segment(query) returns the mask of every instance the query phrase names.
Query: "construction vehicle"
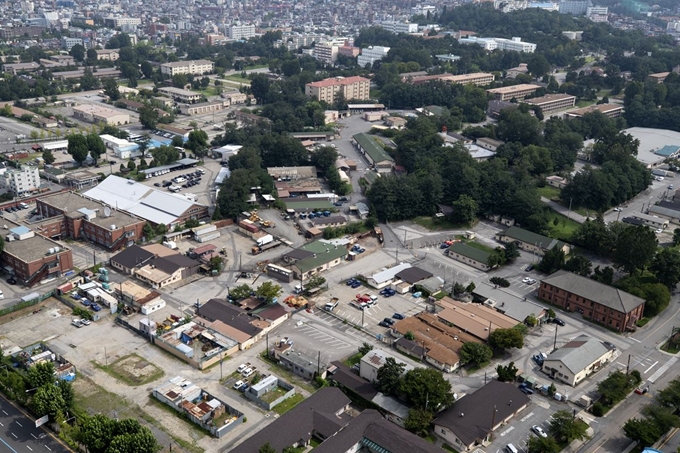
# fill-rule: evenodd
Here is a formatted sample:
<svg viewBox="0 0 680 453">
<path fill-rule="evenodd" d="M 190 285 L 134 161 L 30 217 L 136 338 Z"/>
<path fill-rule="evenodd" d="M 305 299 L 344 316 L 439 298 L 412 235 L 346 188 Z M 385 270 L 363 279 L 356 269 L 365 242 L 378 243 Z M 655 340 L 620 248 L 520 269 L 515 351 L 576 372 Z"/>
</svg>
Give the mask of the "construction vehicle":
<svg viewBox="0 0 680 453">
<path fill-rule="evenodd" d="M 384 241 L 383 232 L 382 234 L 381 228 L 377 227 L 374 227 L 374 232 L 380 243 L 382 244 Z"/>
<path fill-rule="evenodd" d="M 309 304 L 308 303 L 307 299 L 301 296 L 298 296 L 292 295 L 285 298 L 284 301 L 285 304 L 291 307 L 298 308 L 305 307 Z"/>
<path fill-rule="evenodd" d="M 275 228 L 275 224 L 273 221 L 265 220 L 260 220 L 260 225 L 265 228 Z"/>
<path fill-rule="evenodd" d="M 219 252 L 220 255 L 227 256 L 227 252 L 226 247 L 222 247 L 220 251 Z"/>
</svg>

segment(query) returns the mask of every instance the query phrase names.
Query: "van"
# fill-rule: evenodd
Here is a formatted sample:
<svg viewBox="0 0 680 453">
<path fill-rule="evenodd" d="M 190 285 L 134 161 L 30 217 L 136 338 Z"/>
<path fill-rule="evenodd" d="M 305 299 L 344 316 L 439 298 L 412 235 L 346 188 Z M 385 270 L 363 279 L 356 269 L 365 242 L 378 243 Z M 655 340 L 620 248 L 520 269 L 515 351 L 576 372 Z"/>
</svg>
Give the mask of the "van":
<svg viewBox="0 0 680 453">
<path fill-rule="evenodd" d="M 507 444 L 505 448 L 505 449 L 507 452 L 508 453 L 519 453 L 517 448 L 512 444 Z"/>
</svg>

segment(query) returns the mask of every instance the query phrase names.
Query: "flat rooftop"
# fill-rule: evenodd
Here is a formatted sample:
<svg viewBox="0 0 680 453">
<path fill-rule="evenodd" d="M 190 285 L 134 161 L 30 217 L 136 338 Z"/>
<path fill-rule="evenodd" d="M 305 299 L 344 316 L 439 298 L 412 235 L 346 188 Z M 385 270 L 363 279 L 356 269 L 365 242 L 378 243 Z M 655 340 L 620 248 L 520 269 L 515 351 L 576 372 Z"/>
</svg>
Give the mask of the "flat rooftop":
<svg viewBox="0 0 680 453">
<path fill-rule="evenodd" d="M 67 249 L 60 244 L 37 234 L 33 235 L 35 236 L 22 240 L 17 240 L 9 241 L 5 240 L 4 252 L 16 257 L 23 261 L 28 263 L 36 261 L 46 256 L 49 250 L 56 247 L 60 247 L 62 251 Z M 10 222 L 5 219 L 10 230 L 21 226 Z"/>
<path fill-rule="evenodd" d="M 640 141 L 639 149 L 636 157 L 638 161 L 649 167 L 655 166 L 664 161 L 665 157 L 654 153 L 667 145 L 672 145 L 680 143 L 680 132 L 662 129 L 636 127 L 625 129 L 622 132 L 629 134 Z M 584 141 L 584 147 L 593 142 L 593 140 Z"/>
<path fill-rule="evenodd" d="M 134 218 L 123 212 L 110 207 L 110 214 L 107 218 L 104 214 L 104 205 L 75 193 L 65 192 L 41 198 L 41 201 L 54 207 L 59 209 L 66 210 L 65 215 L 71 218 L 76 218 L 84 215 L 78 209 L 84 208 L 96 212 L 96 217 L 90 220 L 90 222 L 103 228 L 110 229 L 112 225 L 119 227 L 123 227 L 135 224 L 143 220 Z"/>
<path fill-rule="evenodd" d="M 504 94 L 518 92 L 526 90 L 534 89 L 535 90 L 542 87 L 538 85 L 528 84 L 520 84 L 517 85 L 502 87 L 491 89 L 486 90 L 487 92 L 492 93 L 502 93 Z"/>
</svg>

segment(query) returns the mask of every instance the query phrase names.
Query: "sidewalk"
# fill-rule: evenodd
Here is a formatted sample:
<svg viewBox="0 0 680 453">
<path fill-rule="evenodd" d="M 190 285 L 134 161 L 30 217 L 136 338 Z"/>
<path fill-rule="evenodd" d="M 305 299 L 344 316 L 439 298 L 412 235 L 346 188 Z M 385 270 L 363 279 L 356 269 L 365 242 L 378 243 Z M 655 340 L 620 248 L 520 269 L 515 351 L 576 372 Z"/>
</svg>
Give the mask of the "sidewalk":
<svg viewBox="0 0 680 453">
<path fill-rule="evenodd" d="M 579 223 L 584 223 L 587 218 L 573 211 L 569 211 L 569 209 L 555 202 L 544 197 L 541 197 L 541 201 L 546 204 L 552 209 L 558 213 L 563 215 Z"/>
</svg>

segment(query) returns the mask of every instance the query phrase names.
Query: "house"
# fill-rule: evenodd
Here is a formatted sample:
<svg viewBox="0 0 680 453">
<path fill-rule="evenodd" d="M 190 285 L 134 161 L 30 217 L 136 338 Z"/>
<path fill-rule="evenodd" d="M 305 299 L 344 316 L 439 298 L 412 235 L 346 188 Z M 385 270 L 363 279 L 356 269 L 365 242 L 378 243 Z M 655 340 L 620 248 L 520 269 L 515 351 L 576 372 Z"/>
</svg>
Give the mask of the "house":
<svg viewBox="0 0 680 453">
<path fill-rule="evenodd" d="M 580 335 L 553 352 L 544 360 L 543 367 L 543 371 L 549 374 L 551 378 L 559 380 L 572 386 L 576 386 L 584 379 L 593 373 L 598 371 L 614 358 L 615 353 L 615 349 L 606 347 L 600 340 L 584 335 Z"/>
<path fill-rule="evenodd" d="M 360 365 L 360 376 L 370 382 L 376 382 L 377 380 L 378 371 L 386 362 L 388 358 L 392 358 L 398 363 L 404 365 L 404 369 L 403 374 L 413 369 L 413 367 L 402 360 L 398 357 L 386 351 L 378 349 L 373 349 L 361 358 Z"/>
<path fill-rule="evenodd" d="M 496 234 L 496 239 L 501 242 L 506 243 L 517 242 L 519 248 L 527 252 L 536 254 L 541 256 L 550 250 L 557 248 L 564 251 L 565 255 L 570 253 L 571 249 L 570 245 L 561 241 L 522 229 L 518 227 L 513 226 L 510 228 Z"/>
<path fill-rule="evenodd" d="M 367 283 L 371 286 L 376 289 L 382 289 L 386 287 L 396 280 L 396 275 L 402 271 L 412 267 L 410 263 L 401 263 L 397 265 L 390 268 L 384 269 L 372 275 L 367 277 Z"/>
<path fill-rule="evenodd" d="M 230 450 L 231 453 L 256 453 L 263 444 L 268 443 L 278 452 L 288 447 L 307 446 L 313 437 L 322 440 L 329 438 L 337 433 L 350 422 L 351 418 L 346 412 L 349 408 L 350 400 L 340 389 L 332 387 L 324 387 L 286 413 L 256 432 L 240 444 Z"/>
<path fill-rule="evenodd" d="M 561 177 L 557 175 L 554 175 L 546 177 L 546 183 L 551 186 L 560 189 L 564 188 L 567 184 L 568 182 L 566 178 Z"/>
<path fill-rule="evenodd" d="M 237 341 L 241 350 L 248 349 L 256 342 L 261 339 L 270 328 L 270 324 L 266 321 L 253 317 L 246 311 L 222 299 L 217 299 L 213 298 L 196 309 L 196 315 L 203 319 L 196 320 L 198 324 L 206 326 L 224 335 Z"/>
<path fill-rule="evenodd" d="M 513 328 L 518 324 L 517 321 L 493 309 L 481 304 L 457 301 L 449 297 L 444 297 L 436 302 L 436 315 L 439 320 L 445 324 L 456 327 L 464 332 L 473 336 L 482 341 L 487 341 L 491 333 L 498 328 L 507 329 Z"/>
<path fill-rule="evenodd" d="M 518 75 L 523 74 L 529 74 L 528 66 L 527 63 L 520 63 L 518 67 L 511 68 L 506 71 L 506 78 L 510 78 L 515 79 Z"/>
<path fill-rule="evenodd" d="M 583 317 L 620 332 L 635 329 L 635 323 L 643 317 L 645 300 L 616 288 L 576 274 L 561 270 L 541 280 L 538 297 L 543 300 L 571 312 L 578 311 Z"/>
<path fill-rule="evenodd" d="M 278 361 L 279 365 L 288 370 L 292 373 L 307 380 L 312 380 L 317 377 L 326 378 L 327 362 L 320 362 L 320 358 L 317 354 L 311 355 L 299 351 L 291 352 L 291 346 L 286 344 L 279 350 L 275 350 L 275 356 Z"/>
<path fill-rule="evenodd" d="M 296 260 L 292 266 L 296 280 L 305 280 L 319 273 L 341 264 L 345 259 L 348 253 L 345 247 L 322 241 L 315 241 L 300 247 L 301 252 L 296 254 L 288 253 L 289 257 L 297 256 L 302 258 Z"/>
<path fill-rule="evenodd" d="M 474 247 L 462 242 L 458 242 L 452 244 L 446 251 L 446 255 L 453 259 L 483 271 L 489 271 L 492 267 L 488 265 L 490 259 L 492 255 L 487 251 Z"/>
<path fill-rule="evenodd" d="M 432 273 L 423 269 L 416 267 L 410 267 L 400 271 L 395 275 L 396 279 L 400 280 L 407 283 L 411 285 L 417 284 L 417 283 L 432 277 L 433 275 Z"/>
<path fill-rule="evenodd" d="M 375 168 L 377 172 L 382 173 L 391 172 L 394 163 L 394 159 L 369 135 L 364 133 L 356 134 L 352 137 L 352 142 L 358 150 L 366 159 L 371 167 Z"/>
<path fill-rule="evenodd" d="M 434 432 L 448 444 L 458 451 L 472 451 L 477 446 L 488 446 L 491 441 L 492 434 L 496 429 L 505 424 L 529 405 L 532 400 L 511 383 L 504 383 L 496 380 L 492 380 L 478 390 L 459 399 L 450 407 L 439 414 L 433 422 Z"/>
</svg>

